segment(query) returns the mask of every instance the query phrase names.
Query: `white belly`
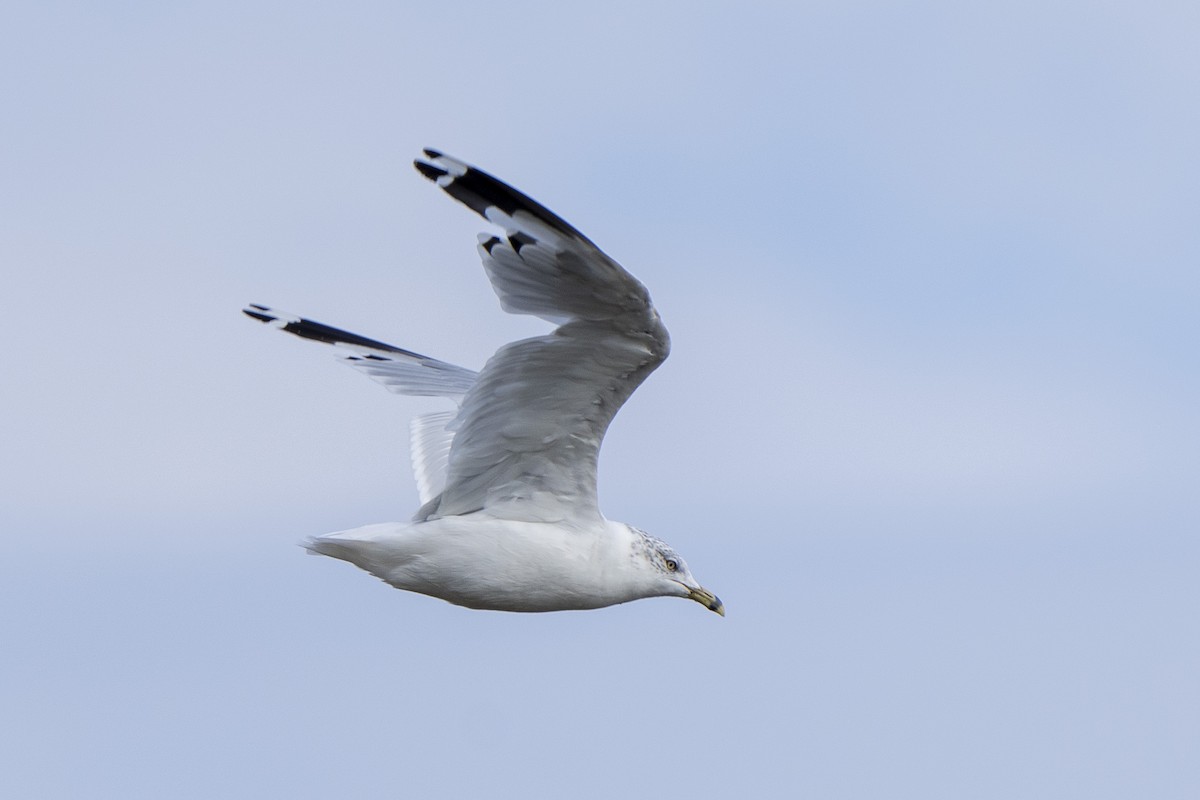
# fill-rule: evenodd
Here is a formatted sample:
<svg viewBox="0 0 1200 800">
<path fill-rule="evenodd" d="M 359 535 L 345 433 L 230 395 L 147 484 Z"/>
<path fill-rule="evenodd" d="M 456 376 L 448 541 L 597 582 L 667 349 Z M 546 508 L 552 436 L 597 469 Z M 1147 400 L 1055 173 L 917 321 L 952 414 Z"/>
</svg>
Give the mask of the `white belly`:
<svg viewBox="0 0 1200 800">
<path fill-rule="evenodd" d="M 599 523 L 591 528 L 567 528 L 556 524 L 499 520 L 482 513 L 412 524 L 384 523 L 319 537 L 308 544 L 310 550 L 353 563 L 398 588 L 421 593 L 471 608 L 531 612 L 596 608 L 644 597 L 630 572 L 631 551 L 629 529 L 619 523 Z"/>
</svg>

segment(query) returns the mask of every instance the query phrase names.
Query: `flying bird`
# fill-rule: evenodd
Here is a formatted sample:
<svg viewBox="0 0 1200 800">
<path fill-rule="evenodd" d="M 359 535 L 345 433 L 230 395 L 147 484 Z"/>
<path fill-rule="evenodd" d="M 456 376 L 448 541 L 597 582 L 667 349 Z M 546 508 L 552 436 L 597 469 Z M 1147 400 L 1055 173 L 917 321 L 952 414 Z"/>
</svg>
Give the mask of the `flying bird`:
<svg viewBox="0 0 1200 800">
<path fill-rule="evenodd" d="M 411 521 L 374 524 L 312 538 L 304 544 L 310 552 L 348 561 L 396 587 L 471 608 L 519 612 L 540 612 L 598 608 L 656 596 L 687 597 L 724 616 L 723 602 L 696 581 L 683 558 L 670 545 L 638 528 L 604 518 L 597 500 L 597 461 L 604 433 L 622 404 L 669 353 L 669 336 L 644 286 L 573 226 L 535 201 L 478 168 L 428 148 L 414 164 L 418 172 L 497 228 L 479 236 L 478 253 L 504 311 L 537 316 L 557 326 L 551 333 L 509 343 L 498 350 L 478 372 L 261 305 L 246 306 L 245 314 L 289 333 L 335 346 L 341 359 L 398 394 L 444 397 L 457 407 L 418 416 L 411 423 L 412 459 L 421 505 Z"/>
</svg>

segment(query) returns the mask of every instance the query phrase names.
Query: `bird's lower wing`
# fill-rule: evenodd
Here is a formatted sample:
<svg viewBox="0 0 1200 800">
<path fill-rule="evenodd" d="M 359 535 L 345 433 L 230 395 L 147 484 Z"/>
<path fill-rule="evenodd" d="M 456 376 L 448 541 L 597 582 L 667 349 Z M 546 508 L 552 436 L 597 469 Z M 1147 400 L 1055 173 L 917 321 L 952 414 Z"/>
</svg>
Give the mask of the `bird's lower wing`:
<svg viewBox="0 0 1200 800">
<path fill-rule="evenodd" d="M 245 314 L 274 327 L 302 338 L 334 345 L 340 361 L 362 372 L 383 385 L 391 392 L 405 395 L 446 397 L 459 401 L 478 377 L 475 371 L 442 361 L 292 314 L 260 305 L 250 305 L 242 310 Z"/>
<path fill-rule="evenodd" d="M 301 317 L 260 305 L 252 305 L 244 308 L 244 313 L 267 324 L 297 336 L 335 346 L 340 361 L 364 373 L 395 394 L 446 397 L 459 404 L 478 376 L 474 371 Z M 412 464 L 422 504 L 440 495 L 446 483 L 447 462 L 453 434 L 449 426 L 457 411 L 428 413 L 414 418 L 410 424 Z"/>
</svg>

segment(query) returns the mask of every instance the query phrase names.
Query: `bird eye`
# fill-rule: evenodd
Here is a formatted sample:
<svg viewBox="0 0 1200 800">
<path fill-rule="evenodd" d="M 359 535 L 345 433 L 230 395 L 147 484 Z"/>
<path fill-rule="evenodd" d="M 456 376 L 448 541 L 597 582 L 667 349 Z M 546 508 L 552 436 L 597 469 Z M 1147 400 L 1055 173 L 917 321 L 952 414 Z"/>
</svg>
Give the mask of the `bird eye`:
<svg viewBox="0 0 1200 800">
<path fill-rule="evenodd" d="M 668 571 L 675 572 L 678 568 L 678 563 L 673 559 L 665 559 L 665 565 Z"/>
</svg>

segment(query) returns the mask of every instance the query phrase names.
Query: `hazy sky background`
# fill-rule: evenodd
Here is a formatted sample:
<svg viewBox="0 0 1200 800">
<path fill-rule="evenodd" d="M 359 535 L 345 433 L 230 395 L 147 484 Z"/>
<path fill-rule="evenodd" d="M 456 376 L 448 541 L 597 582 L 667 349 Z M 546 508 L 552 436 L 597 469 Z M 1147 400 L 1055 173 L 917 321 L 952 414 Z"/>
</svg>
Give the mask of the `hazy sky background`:
<svg viewBox="0 0 1200 800">
<path fill-rule="evenodd" d="M 8 3 L 0 13 L 0 331 L 8 345 L 1 417 L 0 795 L 33 798 L 628 797 L 797 798 L 1194 798 L 1200 784 L 1200 356 L 1200 11 L 1195 3 L 489 3 L 50 3 Z M 476 368 L 502 343 L 546 326 L 501 314 L 473 250 L 480 221 L 420 178 L 408 164 L 422 146 L 436 146 L 513 182 L 579 227 L 647 284 L 674 338 L 674 353 L 615 420 L 600 467 L 604 511 L 670 540 L 729 608 L 724 620 L 693 604 L 662 598 L 596 612 L 525 616 L 470 611 L 392 589 L 343 563 L 303 556 L 303 536 L 410 516 L 417 503 L 407 458 L 407 419 L 434 404 L 390 395 L 308 343 L 290 340 L 241 316 L 243 303 L 262 302 Z"/>
</svg>

